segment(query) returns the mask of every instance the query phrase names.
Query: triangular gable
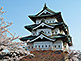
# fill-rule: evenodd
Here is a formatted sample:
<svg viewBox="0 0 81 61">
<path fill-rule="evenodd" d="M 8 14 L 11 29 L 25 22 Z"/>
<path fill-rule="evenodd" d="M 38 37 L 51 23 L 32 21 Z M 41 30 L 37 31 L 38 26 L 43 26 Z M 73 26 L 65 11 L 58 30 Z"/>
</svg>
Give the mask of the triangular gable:
<svg viewBox="0 0 81 61">
<path fill-rule="evenodd" d="M 42 11 L 39 12 L 36 16 L 49 15 L 47 14 L 51 15 L 55 14 L 55 12 L 51 10 L 48 8 L 47 8 L 46 4 L 45 4 Z"/>
<path fill-rule="evenodd" d="M 39 14 L 36 16 L 48 15 L 53 15 L 53 13 L 52 13 L 45 9 L 46 10 L 44 10 Z"/>
<path fill-rule="evenodd" d="M 45 38 L 51 41 L 55 41 L 55 39 L 52 39 L 42 34 L 40 35 L 34 39 L 28 42 L 33 42 L 39 38 L 43 39 L 44 38 Z"/>
<path fill-rule="evenodd" d="M 41 24 L 34 28 L 32 29 L 34 30 L 40 27 L 41 25 L 42 27 L 46 26 L 50 28 L 55 28 L 52 26 L 48 25 L 44 23 L 41 23 Z"/>
</svg>

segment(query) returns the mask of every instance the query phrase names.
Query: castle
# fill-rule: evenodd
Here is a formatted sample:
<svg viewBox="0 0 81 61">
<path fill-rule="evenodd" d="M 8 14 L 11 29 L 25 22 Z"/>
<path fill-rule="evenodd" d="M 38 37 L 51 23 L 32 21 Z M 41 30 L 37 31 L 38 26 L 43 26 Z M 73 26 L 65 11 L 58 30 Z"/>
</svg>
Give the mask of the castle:
<svg viewBox="0 0 81 61">
<path fill-rule="evenodd" d="M 30 15 L 29 18 L 36 24 L 30 25 L 25 26 L 25 29 L 29 30 L 31 33 L 31 35 L 29 36 L 21 37 L 20 40 L 26 42 L 28 46 L 27 49 L 31 51 L 34 49 L 37 50 L 41 50 L 39 49 L 44 50 L 57 50 L 68 51 L 68 49 L 71 45 L 72 47 L 72 39 L 70 35 L 69 34 L 69 30 L 67 25 L 65 24 L 61 15 L 61 12 L 55 12 L 49 9 L 46 5 L 46 3 L 43 8 L 38 14 L 34 15 Z"/>
</svg>

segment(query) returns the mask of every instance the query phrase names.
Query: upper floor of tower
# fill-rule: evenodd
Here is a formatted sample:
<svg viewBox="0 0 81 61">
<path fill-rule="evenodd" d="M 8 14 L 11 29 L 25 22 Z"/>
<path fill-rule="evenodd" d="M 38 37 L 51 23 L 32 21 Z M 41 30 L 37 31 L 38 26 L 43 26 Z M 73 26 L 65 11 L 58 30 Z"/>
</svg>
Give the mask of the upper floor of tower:
<svg viewBox="0 0 81 61">
<path fill-rule="evenodd" d="M 61 17 L 61 12 L 55 12 L 50 9 L 46 6 L 46 3 L 43 8 L 40 12 L 35 15 L 29 15 L 29 18 L 34 22 L 37 24 L 40 24 L 42 22 L 40 21 L 45 21 L 45 23 L 49 24 L 59 22 L 63 22 L 62 15 Z"/>
</svg>

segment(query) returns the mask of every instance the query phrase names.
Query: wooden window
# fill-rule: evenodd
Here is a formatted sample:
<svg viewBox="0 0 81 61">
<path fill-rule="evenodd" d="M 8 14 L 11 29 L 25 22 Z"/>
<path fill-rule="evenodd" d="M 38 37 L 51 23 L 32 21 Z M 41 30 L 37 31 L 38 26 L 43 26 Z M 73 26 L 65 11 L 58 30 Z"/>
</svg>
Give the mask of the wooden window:
<svg viewBox="0 0 81 61">
<path fill-rule="evenodd" d="M 48 30 L 48 35 L 50 33 Z"/>
<path fill-rule="evenodd" d="M 49 21 L 50 23 L 52 22 L 50 21 Z"/>
<path fill-rule="evenodd" d="M 40 49 L 40 44 L 39 47 Z"/>
<path fill-rule="evenodd" d="M 45 34 L 47 33 L 45 32 L 44 32 Z"/>
<path fill-rule="evenodd" d="M 34 46 L 37 47 L 37 45 Z"/>
<path fill-rule="evenodd" d="M 47 45 L 44 46 L 47 47 Z"/>
<path fill-rule="evenodd" d="M 55 34 L 57 34 L 57 31 L 55 31 Z"/>
<path fill-rule="evenodd" d="M 43 44 L 42 47 L 44 47 Z"/>
<path fill-rule="evenodd" d="M 50 44 L 49 47 L 51 47 Z"/>
<path fill-rule="evenodd" d="M 32 47 L 33 49 L 33 46 Z"/>
<path fill-rule="evenodd" d="M 65 48 L 67 47 L 65 46 L 64 46 Z"/>
<path fill-rule="evenodd" d="M 53 22 L 54 24 L 54 21 Z"/>
<path fill-rule="evenodd" d="M 49 24 L 49 21 L 48 22 Z"/>
<path fill-rule="evenodd" d="M 60 48 L 60 45 L 57 46 Z"/>
<path fill-rule="evenodd" d="M 55 47 L 56 49 L 56 44 Z"/>
<path fill-rule="evenodd" d="M 27 47 L 30 48 L 30 46 Z"/>
<path fill-rule="evenodd" d="M 36 23 L 39 24 L 39 22 Z"/>
</svg>

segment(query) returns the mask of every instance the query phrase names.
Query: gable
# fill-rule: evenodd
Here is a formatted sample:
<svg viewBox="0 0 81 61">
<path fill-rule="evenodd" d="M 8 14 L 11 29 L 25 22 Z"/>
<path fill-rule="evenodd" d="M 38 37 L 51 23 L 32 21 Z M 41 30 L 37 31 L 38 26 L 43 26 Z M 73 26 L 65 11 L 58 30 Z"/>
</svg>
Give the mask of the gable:
<svg viewBox="0 0 81 61">
<path fill-rule="evenodd" d="M 41 24 L 34 28 L 32 29 L 34 30 L 40 27 L 46 27 L 44 26 L 51 28 L 55 28 L 52 26 L 48 25 L 44 23 L 41 23 Z"/>
<path fill-rule="evenodd" d="M 46 10 L 42 11 L 39 15 L 38 13 L 38 16 L 47 15 L 52 15 L 54 14 L 49 11 L 45 9 Z"/>
<path fill-rule="evenodd" d="M 42 34 L 40 35 L 34 39 L 28 42 L 33 42 L 37 40 L 41 40 L 39 39 L 43 40 L 46 39 L 44 40 L 55 41 L 55 39 L 53 39 L 49 38 Z"/>
</svg>

